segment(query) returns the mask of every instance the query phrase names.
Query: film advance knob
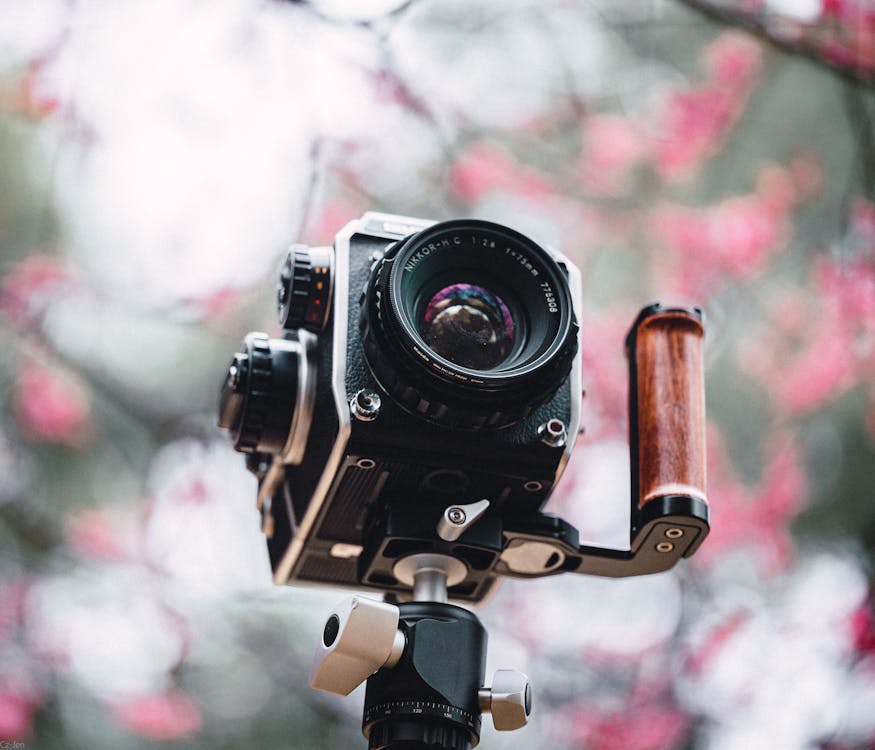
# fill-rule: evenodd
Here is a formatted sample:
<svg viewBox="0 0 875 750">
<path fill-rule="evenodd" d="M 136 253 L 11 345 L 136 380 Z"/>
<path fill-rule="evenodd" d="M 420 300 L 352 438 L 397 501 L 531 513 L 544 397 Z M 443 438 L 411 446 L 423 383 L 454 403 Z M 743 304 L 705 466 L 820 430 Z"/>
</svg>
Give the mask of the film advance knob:
<svg viewBox="0 0 875 750">
<path fill-rule="evenodd" d="M 394 666 L 400 660 L 406 643 L 403 633 L 398 629 L 400 610 L 396 606 L 359 596 L 351 596 L 341 602 L 327 618 L 320 643 L 314 658 L 311 680 L 311 687 L 339 695 L 347 695 L 380 668 Z"/>
<path fill-rule="evenodd" d="M 480 710 L 485 713 L 491 713 L 495 730 L 510 731 L 526 726 L 532 708 L 532 695 L 531 686 L 527 676 L 516 670 L 498 670 L 494 673 L 492 688 L 482 688 L 479 692 Z"/>
<path fill-rule="evenodd" d="M 240 351 L 236 353 L 229 367 L 220 395 L 218 424 L 231 433 L 236 450 L 247 453 L 279 453 L 285 444 L 295 411 L 298 388 L 300 345 L 294 341 L 269 338 L 265 332 L 251 332 L 245 337 Z"/>
<path fill-rule="evenodd" d="M 277 298 L 279 321 L 283 328 L 288 329 L 302 328 L 316 334 L 323 330 L 329 317 L 333 283 L 333 249 L 329 247 L 310 247 L 303 245 L 293 245 L 290 250 L 280 273 L 277 291 Z"/>
</svg>

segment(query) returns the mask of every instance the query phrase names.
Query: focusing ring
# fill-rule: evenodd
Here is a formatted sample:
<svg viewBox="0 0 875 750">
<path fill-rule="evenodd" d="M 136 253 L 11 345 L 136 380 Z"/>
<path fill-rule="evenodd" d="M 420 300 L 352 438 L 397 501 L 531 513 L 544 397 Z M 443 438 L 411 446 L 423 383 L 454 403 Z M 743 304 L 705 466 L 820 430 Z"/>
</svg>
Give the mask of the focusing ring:
<svg viewBox="0 0 875 750">
<path fill-rule="evenodd" d="M 437 224 L 392 246 L 371 272 L 361 312 L 362 339 L 367 361 L 376 379 L 387 392 L 407 410 L 430 421 L 457 428 L 473 430 L 502 428 L 520 421 L 553 395 L 567 377 L 576 354 L 578 329 L 565 276 L 554 260 L 529 240 L 507 228 L 487 222 L 470 220 Z M 392 288 L 391 278 L 396 261 L 424 234 L 447 231 L 456 227 L 506 234 L 516 242 L 525 241 L 530 251 L 539 251 L 538 262 L 557 279 L 556 293 L 566 308 L 560 312 L 568 318 L 548 348 L 552 348 L 547 360 L 535 370 L 517 376 L 510 368 L 508 377 L 500 382 L 490 382 L 488 372 L 483 378 L 473 377 L 466 384 L 453 371 L 465 371 L 448 363 L 444 375 L 423 363 L 421 351 L 405 329 L 391 300 Z"/>
</svg>

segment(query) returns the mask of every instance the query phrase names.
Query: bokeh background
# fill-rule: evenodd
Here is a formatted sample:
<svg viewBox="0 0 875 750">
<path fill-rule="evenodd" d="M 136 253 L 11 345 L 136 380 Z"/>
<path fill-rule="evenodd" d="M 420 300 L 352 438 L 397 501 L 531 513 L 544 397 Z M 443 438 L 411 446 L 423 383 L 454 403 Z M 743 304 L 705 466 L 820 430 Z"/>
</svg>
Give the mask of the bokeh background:
<svg viewBox="0 0 875 750">
<path fill-rule="evenodd" d="M 668 574 L 615 582 L 574 576 L 506 584 L 478 613 L 491 631 L 490 668 L 513 667 L 527 671 L 537 688 L 533 723 L 515 734 L 484 733 L 482 747 L 594 750 L 858 750 L 875 747 L 875 151 L 875 5 L 869 0 L 361 0 L 1 0 L 0 28 L 0 738 L 4 747 L 101 750 L 365 747 L 359 732 L 361 694 L 343 701 L 308 689 L 309 662 L 324 614 L 344 592 L 272 587 L 254 505 L 254 482 L 215 425 L 216 396 L 230 356 L 247 330 L 274 331 L 274 277 L 290 241 L 328 242 L 343 224 L 368 208 L 437 219 L 473 215 L 508 223 L 572 255 L 584 272 L 585 433 L 552 507 L 573 520 L 591 543 L 623 545 L 628 488 L 623 337 L 638 308 L 655 299 L 706 308 L 711 535 L 697 556 Z"/>
</svg>

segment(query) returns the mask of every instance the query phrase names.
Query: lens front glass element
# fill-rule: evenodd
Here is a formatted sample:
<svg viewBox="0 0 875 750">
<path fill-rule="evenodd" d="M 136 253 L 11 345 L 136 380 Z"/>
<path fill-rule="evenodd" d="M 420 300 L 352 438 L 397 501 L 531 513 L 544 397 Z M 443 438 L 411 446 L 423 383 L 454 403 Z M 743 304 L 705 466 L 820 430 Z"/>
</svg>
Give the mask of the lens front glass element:
<svg viewBox="0 0 875 750">
<path fill-rule="evenodd" d="M 517 327 L 506 303 L 500 296 L 477 284 L 457 283 L 442 288 L 428 300 L 419 325 L 419 332 L 423 339 L 434 352 L 453 363 L 474 370 L 487 370 L 499 366 L 512 351 Z"/>
</svg>

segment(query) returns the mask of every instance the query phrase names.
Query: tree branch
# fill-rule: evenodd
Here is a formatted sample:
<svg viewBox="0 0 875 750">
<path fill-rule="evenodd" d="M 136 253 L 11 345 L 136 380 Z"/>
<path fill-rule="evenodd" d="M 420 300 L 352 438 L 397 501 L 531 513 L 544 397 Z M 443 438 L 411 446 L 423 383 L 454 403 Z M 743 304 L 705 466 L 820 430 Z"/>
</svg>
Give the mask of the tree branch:
<svg viewBox="0 0 875 750">
<path fill-rule="evenodd" d="M 733 27 L 741 28 L 774 48 L 787 54 L 806 59 L 823 67 L 840 77 L 853 83 L 875 88 L 875 72 L 868 72 L 857 67 L 849 66 L 830 60 L 816 44 L 802 40 L 790 40 L 775 33 L 763 22 L 750 14 L 715 5 L 709 0 L 677 0 L 682 4 L 716 22 Z"/>
</svg>

